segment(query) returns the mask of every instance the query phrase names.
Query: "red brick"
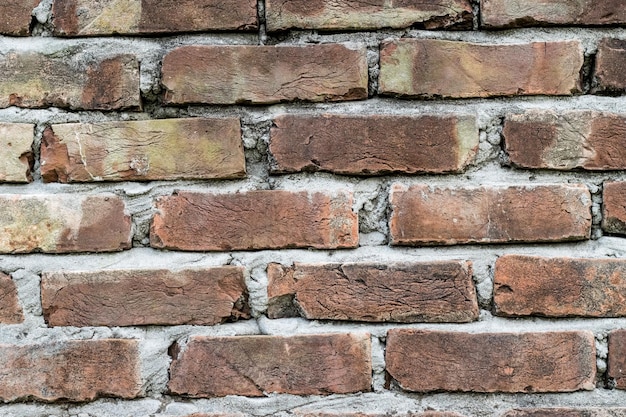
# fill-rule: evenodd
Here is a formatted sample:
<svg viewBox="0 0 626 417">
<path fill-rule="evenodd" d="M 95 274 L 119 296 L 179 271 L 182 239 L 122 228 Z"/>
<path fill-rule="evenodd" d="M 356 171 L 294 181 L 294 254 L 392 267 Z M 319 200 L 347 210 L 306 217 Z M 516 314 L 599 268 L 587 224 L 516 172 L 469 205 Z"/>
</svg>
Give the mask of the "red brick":
<svg viewBox="0 0 626 417">
<path fill-rule="evenodd" d="M 0 80 L 0 108 L 14 106 L 31 108 L 50 107 L 57 107 L 75 109 L 103 110 L 136 109 L 140 107 L 139 66 L 137 59 L 130 55 L 119 55 L 102 59 L 88 58 L 84 53 L 69 50 L 57 52 L 56 56 L 33 52 L 21 52 L 11 51 L 0 58 L 0 66 L 4 69 Z"/>
<path fill-rule="evenodd" d="M 358 226 L 357 216 L 352 210 L 353 199 L 351 192 L 337 192 L 331 195 L 318 192 L 295 192 L 276 190 L 255 191 L 232 194 L 219 194 L 180 192 L 168 197 L 162 197 L 157 202 L 157 212 L 151 225 L 151 246 L 159 248 L 200 251 L 248 250 L 310 247 L 324 249 L 349 248 L 358 246 Z"/>
<path fill-rule="evenodd" d="M 69 341 L 35 345 L 0 345 L 0 365 L 3 371 L 0 375 L 0 398 L 5 401 L 13 401 L 23 399 L 85 401 L 90 401 L 100 397 L 117 397 L 130 399 L 138 396 L 141 391 L 141 381 L 139 363 L 138 342 L 131 340 L 109 339 L 107 340 L 89 340 Z"/>
<path fill-rule="evenodd" d="M 18 299 L 17 289 L 11 277 L 0 272 L 0 324 L 17 324 L 23 322 L 24 319 L 23 312 Z"/>
<path fill-rule="evenodd" d="M 556 408 L 540 408 L 518 409 L 509 411 L 502 415 L 502 417 L 620 417 L 626 415 L 626 408 Z"/>
<path fill-rule="evenodd" d="M 293 28 L 327 30 L 362 30 L 386 28 L 404 28 L 415 24 L 430 29 L 451 27 L 468 29 L 472 29 L 472 7 L 468 0 L 445 0 L 441 2 L 420 2 L 409 0 L 396 0 L 392 2 L 377 0 L 365 2 L 350 0 L 333 1 L 329 0 L 266 0 L 266 13 L 267 27 L 269 31 L 279 31 Z"/>
<path fill-rule="evenodd" d="M 147 34 L 220 30 L 253 30 L 257 28 L 257 9 L 255 0 L 152 0 L 132 1 L 121 4 L 116 0 L 101 0 L 97 2 L 90 0 L 55 0 L 53 4 L 53 22 L 55 35 L 68 36 L 83 36 L 125 34 Z"/>
<path fill-rule="evenodd" d="M 591 198 L 588 189 L 582 185 L 548 185 L 448 188 L 417 185 L 408 188 L 396 183 L 392 188 L 390 200 L 393 211 L 390 219 L 391 243 L 395 245 L 411 245 L 483 243 L 536 242 L 583 240 L 589 238 L 591 227 Z"/>
<path fill-rule="evenodd" d="M 46 195 L 5 195 L 0 196 L 0 253 L 25 253 L 34 252 L 57 253 L 80 252 L 99 252 L 116 251 L 130 248 L 131 244 L 132 228 L 130 216 L 126 214 L 124 202 L 118 197 L 112 194 L 90 195 L 68 194 Z"/>
<path fill-rule="evenodd" d="M 499 258 L 496 263 L 494 282 L 494 303 L 498 315 L 517 316 L 538 315 L 552 317 L 582 316 L 587 317 L 617 317 L 626 316 L 626 261 L 613 259 L 593 259 L 547 258 L 531 256 L 507 255 Z"/>
<path fill-rule="evenodd" d="M 623 70 L 626 66 L 626 40 L 606 38 L 599 43 L 596 59 L 595 68 L 595 80 L 597 84 L 597 90 L 620 93 L 626 92 L 626 72 Z"/>
<path fill-rule="evenodd" d="M 270 151 L 275 163 L 272 171 L 278 173 L 321 170 L 341 174 L 353 174 L 360 175 L 394 173 L 432 173 L 459 172 L 474 160 L 478 146 L 479 136 L 475 118 L 470 116 L 385 116 L 381 115 L 359 116 L 325 114 L 320 116 L 310 115 L 283 115 L 276 118 L 271 132 Z"/>
<path fill-rule="evenodd" d="M 626 151 L 623 145 L 623 138 L 626 134 L 626 119 L 623 115 L 588 111 L 568 111 L 563 113 L 541 110 L 534 110 L 522 114 L 508 115 L 505 122 L 503 134 L 510 159 L 514 165 L 525 168 L 531 168 L 565 170 L 577 169 L 594 170 L 607 170 L 626 169 Z"/>
<path fill-rule="evenodd" d="M 30 124 L 6 123 L 0 123 L 0 160 L 3 162 L 0 165 L 0 182 L 7 182 L 26 183 L 32 181 L 31 170 L 34 160 L 32 150 L 32 146 L 34 138 L 34 125 Z"/>
<path fill-rule="evenodd" d="M 384 43 L 381 50 L 380 67 L 380 92 L 387 95 L 427 98 L 447 97 L 459 98 L 525 95 L 568 95 L 581 92 L 581 82 L 579 73 L 583 63 L 583 52 L 579 41 L 543 42 L 509 45 L 478 44 L 465 42 L 428 39 L 401 39 Z"/>
<path fill-rule="evenodd" d="M 584 0 L 574 1 L 552 0 L 481 0 L 481 22 L 484 27 L 515 27 L 549 25 L 610 25 L 626 23 L 626 10 L 621 0 Z"/>
<path fill-rule="evenodd" d="M 121 122 L 89 123 L 77 123 L 53 125 L 44 131 L 41 149 L 41 170 L 44 181 L 76 182 L 141 180 L 139 181 L 158 180 L 237 178 L 245 177 L 245 159 L 241 137 L 241 126 L 238 118 L 210 119 L 195 118 L 191 119 L 169 119 Z"/>
<path fill-rule="evenodd" d="M 605 232 L 616 234 L 626 234 L 626 182 L 605 182 L 603 188 L 603 198 L 602 227 Z"/>
<path fill-rule="evenodd" d="M 248 318 L 247 294 L 242 267 L 215 267 L 203 269 L 173 271 L 165 270 L 137 270 L 82 272 L 59 272 L 43 273 L 41 287 L 42 306 L 45 320 L 51 326 L 125 326 L 148 325 L 212 325 L 241 318 Z"/>
<path fill-rule="evenodd" d="M 365 47 L 351 49 L 340 43 L 299 46 L 186 46 L 175 49 L 164 57 L 162 69 L 162 82 L 166 91 L 164 99 L 165 104 L 191 104 L 195 103 L 222 104 L 245 103 L 250 104 L 274 103 L 297 100 L 318 102 L 363 99 L 368 97 L 368 72 Z"/>
<path fill-rule="evenodd" d="M 609 332 L 608 343 L 608 377 L 614 382 L 616 389 L 626 389 L 626 330 L 622 329 Z"/>
<path fill-rule="evenodd" d="M 386 357 L 387 371 L 405 390 L 420 392 L 446 391 L 481 392 L 569 392 L 583 389 L 592 390 L 595 386 L 596 363 L 594 337 L 591 332 L 501 333 L 472 334 L 457 332 L 429 331 L 409 329 L 393 329 L 387 333 Z"/>
<path fill-rule="evenodd" d="M 3 0 L 0 3 L 0 34 L 19 36 L 22 36 L 30 34 L 30 25 L 32 20 L 31 11 L 39 4 L 40 0 Z"/>
<path fill-rule="evenodd" d="M 192 338 L 182 353 L 176 351 L 170 370 L 169 388 L 171 393 L 193 397 L 211 397 L 231 395 L 240 395 L 257 397 L 273 392 L 300 395 L 316 395 L 343 394 L 370 390 L 371 380 L 370 338 L 369 334 L 330 334 L 285 337 L 271 336 L 207 337 L 197 336 Z"/>
<path fill-rule="evenodd" d="M 376 322 L 468 322 L 478 319 L 478 306 L 472 279 L 472 263 L 459 261 L 377 264 L 373 263 L 317 264 L 295 264 L 292 268 L 273 263 L 268 266 L 268 294 L 269 298 L 268 317 L 273 318 L 287 317 L 294 309 L 309 319 L 345 320 Z"/>
</svg>

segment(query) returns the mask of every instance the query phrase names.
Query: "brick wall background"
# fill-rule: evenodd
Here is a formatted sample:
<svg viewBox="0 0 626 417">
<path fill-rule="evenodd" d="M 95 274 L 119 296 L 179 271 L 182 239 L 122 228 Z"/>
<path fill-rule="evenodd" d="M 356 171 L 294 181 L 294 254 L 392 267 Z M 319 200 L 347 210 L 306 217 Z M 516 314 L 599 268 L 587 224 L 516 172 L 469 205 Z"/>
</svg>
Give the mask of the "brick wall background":
<svg viewBox="0 0 626 417">
<path fill-rule="evenodd" d="M 619 0 L 354 1 L 350 0 L 0 0 L 0 415 L 5 416 L 332 416 L 626 416 L 626 393 L 626 127 L 626 6 Z"/>
</svg>

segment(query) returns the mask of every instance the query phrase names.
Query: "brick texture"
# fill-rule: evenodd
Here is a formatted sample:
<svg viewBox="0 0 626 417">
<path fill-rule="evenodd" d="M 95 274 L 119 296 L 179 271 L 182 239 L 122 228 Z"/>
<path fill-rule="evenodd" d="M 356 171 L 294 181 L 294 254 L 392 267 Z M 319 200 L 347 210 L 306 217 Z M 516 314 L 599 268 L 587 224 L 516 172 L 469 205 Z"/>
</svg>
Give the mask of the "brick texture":
<svg viewBox="0 0 626 417">
<path fill-rule="evenodd" d="M 11 277 L 3 273 L 0 273 L 0 324 L 17 324 L 23 322 L 24 318 L 22 309 L 19 302 L 16 286 Z"/>
<path fill-rule="evenodd" d="M 274 119 L 274 126 L 271 131 L 270 151 L 275 163 L 272 171 L 279 173 L 322 170 L 340 174 L 377 175 L 388 173 L 440 173 L 461 171 L 474 160 L 478 148 L 479 136 L 475 118 L 470 116 L 428 116 L 408 117 L 375 115 L 365 116 L 331 115 L 327 114 L 322 116 L 304 115 L 283 115 Z"/>
<path fill-rule="evenodd" d="M 138 360 L 138 344 L 135 340 L 107 339 L 103 340 L 85 340 L 60 342 L 49 344 L 27 345 L 0 345 L 0 365 L 3 370 L 0 374 L 0 398 L 5 401 L 13 401 L 23 399 L 33 399 L 53 401 L 62 399 L 72 401 L 89 401 L 102 396 L 125 398 L 135 398 L 141 393 L 141 381 Z"/>
<path fill-rule="evenodd" d="M 552 408 L 539 408 L 519 409 L 511 410 L 502 415 L 502 417 L 622 417 L 626 415 L 626 408 L 620 408 L 564 408 L 554 407 Z"/>
<path fill-rule="evenodd" d="M 44 181 L 75 182 L 139 180 L 211 179 L 216 178 L 242 178 L 246 173 L 240 123 L 237 118 L 207 119 L 171 119 L 124 122 L 59 124 L 46 129 L 43 136 L 41 151 L 41 170 Z"/>
<path fill-rule="evenodd" d="M 602 226 L 603 230 L 609 233 L 622 235 L 626 234 L 626 182 L 605 182 L 603 188 L 603 197 Z"/>
<path fill-rule="evenodd" d="M 465 42 L 425 39 L 401 39 L 383 43 L 381 48 L 380 69 L 380 92 L 387 95 L 427 98 L 436 98 L 440 97 L 455 98 L 530 95 L 569 95 L 581 92 L 580 77 L 579 73 L 583 63 L 583 55 L 580 43 L 576 41 L 540 42 L 511 45 L 478 44 Z"/>
<path fill-rule="evenodd" d="M 393 212 L 390 219 L 391 243 L 395 245 L 409 245 L 482 243 L 533 242 L 580 240 L 589 239 L 591 223 L 590 207 L 591 203 L 589 191 L 583 185 L 553 185 L 449 188 L 418 185 L 407 187 L 397 184 L 392 187 L 390 201 Z"/>
<path fill-rule="evenodd" d="M 196 397 L 210 397 L 231 395 L 262 396 L 266 393 L 286 393 L 300 395 L 316 395 L 343 394 L 370 390 L 371 380 L 370 338 L 368 334 L 332 334 L 285 337 L 270 336 L 208 337 L 197 336 L 192 338 L 183 352 L 175 352 L 170 371 L 169 387 L 172 393 Z"/>
<path fill-rule="evenodd" d="M 291 316 L 296 310 L 309 319 L 352 320 L 374 322 L 466 322 L 478 319 L 478 306 L 472 279 L 472 268 L 469 262 L 451 261 L 449 262 L 373 264 L 295 264 L 292 268 L 273 263 L 268 266 L 268 294 L 269 298 L 268 317 L 275 318 Z"/>
<path fill-rule="evenodd" d="M 44 317 L 50 326 L 124 326 L 147 325 L 212 325 L 241 318 L 248 318 L 247 292 L 241 267 L 216 267 L 207 269 L 173 271 L 163 270 L 138 270 L 79 272 L 51 272 L 42 274 L 41 293 Z"/>
<path fill-rule="evenodd" d="M 318 192 L 295 192 L 273 190 L 269 191 L 255 191 L 233 194 L 219 194 L 180 192 L 171 196 L 160 198 L 157 202 L 158 213 L 154 217 L 151 228 L 151 246 L 159 248 L 202 251 L 231 250 L 244 250 L 311 247 L 323 249 L 356 247 L 358 243 L 357 215 L 352 211 L 352 194 L 348 192 L 337 192 L 331 195 Z"/>
<path fill-rule="evenodd" d="M 365 48 L 351 49 L 341 44 L 325 44 L 301 46 L 186 46 L 175 49 L 164 57 L 162 69 L 162 83 L 166 90 L 164 101 L 168 104 L 184 104 L 193 103 L 224 104 L 245 103 L 249 104 L 274 103 L 298 100 L 318 102 L 363 99 L 368 97 L 368 73 Z"/>
<path fill-rule="evenodd" d="M 350 413 L 333 413 L 317 412 L 319 413 L 311 412 L 300 412 L 296 410 L 293 414 L 297 417 L 387 417 L 389 414 L 362 413 L 358 412 Z M 461 415 L 453 412 L 427 411 L 419 413 L 421 412 L 398 413 L 394 414 L 397 417 L 462 417 Z"/>
<path fill-rule="evenodd" d="M 587 317 L 617 317 L 626 315 L 626 260 L 604 259 L 545 258 L 533 256 L 506 255 L 499 258 L 496 263 L 494 282 L 494 301 L 497 315 L 516 316 L 538 315 L 552 317 L 582 316 Z"/>
<path fill-rule="evenodd" d="M 626 65 L 626 40 L 606 38 L 599 43 L 595 67 L 595 80 L 597 84 L 597 90 L 623 94 L 626 90 L 626 74 L 623 70 Z"/>
<path fill-rule="evenodd" d="M 129 248 L 131 244 L 131 218 L 125 212 L 124 202 L 118 197 L 111 194 L 91 195 L 62 194 L 56 195 L 5 195 L 0 195 L 0 253 L 24 253 L 35 252 L 56 253 L 79 252 L 99 252 L 116 251 Z"/>
<path fill-rule="evenodd" d="M 608 360 L 608 376 L 612 381 L 617 389 L 626 390 L 626 330 L 620 329 L 609 332 L 608 341 L 608 347 L 609 351 Z"/>
<path fill-rule="evenodd" d="M 427 331 L 408 329 L 397 329 L 388 331 L 386 351 L 387 372 L 406 390 L 420 392 L 441 391 L 494 392 L 566 392 L 584 389 L 591 390 L 595 387 L 595 352 L 594 335 L 590 332 L 512 333 L 493 333 L 473 334 L 457 332 Z"/>
<path fill-rule="evenodd" d="M 0 34 L 19 36 L 22 36 L 30 34 L 31 14 L 32 10 L 38 5 L 40 0 L 3 0 L 0 4 Z"/>
<path fill-rule="evenodd" d="M 9 182 L 24 183 L 32 181 L 31 170 L 34 160 L 32 146 L 34 138 L 34 125 L 30 124 L 4 123 L 0 123 L 0 162 L 0 182 Z"/>
</svg>

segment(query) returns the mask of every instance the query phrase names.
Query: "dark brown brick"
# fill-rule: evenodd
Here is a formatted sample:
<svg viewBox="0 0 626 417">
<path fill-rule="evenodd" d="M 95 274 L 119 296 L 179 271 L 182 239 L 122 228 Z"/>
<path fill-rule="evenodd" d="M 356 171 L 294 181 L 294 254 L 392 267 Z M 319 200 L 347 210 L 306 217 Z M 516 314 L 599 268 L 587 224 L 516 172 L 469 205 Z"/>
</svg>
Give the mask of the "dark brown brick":
<svg viewBox="0 0 626 417">
<path fill-rule="evenodd" d="M 405 390 L 420 392 L 444 391 L 485 392 L 567 392 L 579 390 L 592 390 L 595 386 L 596 361 L 594 335 L 590 332 L 500 333 L 471 334 L 458 332 L 428 331 L 409 329 L 393 329 L 387 333 L 386 357 L 387 371 Z"/>
<path fill-rule="evenodd" d="M 172 393 L 194 397 L 211 397 L 231 395 L 262 396 L 266 393 L 285 393 L 299 395 L 316 395 L 343 394 L 371 390 L 370 336 L 366 334 L 328 334 L 285 337 L 273 336 L 206 337 L 193 336 L 182 353 L 176 352 L 170 370 L 169 388 Z"/>
<path fill-rule="evenodd" d="M 604 231 L 614 234 L 626 234 L 626 182 L 605 182 L 603 188 L 603 198 L 602 227 Z"/>
<path fill-rule="evenodd" d="M 11 277 L 3 273 L 0 273 L 0 324 L 17 324 L 23 322 L 24 319 L 23 312 L 18 299 L 17 289 Z"/>
<path fill-rule="evenodd" d="M 26 183 L 32 180 L 31 170 L 34 160 L 32 150 L 32 146 L 34 139 L 34 125 L 30 124 L 6 123 L 0 123 L 0 159 L 2 162 L 0 165 L 0 182 L 5 182 Z"/>
<path fill-rule="evenodd" d="M 595 68 L 595 75 L 598 91 L 604 91 L 618 93 L 622 93 L 626 92 L 626 73 L 624 69 L 626 66 L 626 40 L 606 38 L 599 43 L 596 59 Z M 622 8 L 624 9 L 626 14 L 626 8 Z"/>
<path fill-rule="evenodd" d="M 622 329 L 609 332 L 608 341 L 608 376 L 612 381 L 617 389 L 626 390 L 626 330 Z"/>
<path fill-rule="evenodd" d="M 32 20 L 31 11 L 39 4 L 40 0 L 2 0 L 0 3 L 0 34 L 19 36 L 24 36 L 30 34 L 30 25 Z"/>
</svg>

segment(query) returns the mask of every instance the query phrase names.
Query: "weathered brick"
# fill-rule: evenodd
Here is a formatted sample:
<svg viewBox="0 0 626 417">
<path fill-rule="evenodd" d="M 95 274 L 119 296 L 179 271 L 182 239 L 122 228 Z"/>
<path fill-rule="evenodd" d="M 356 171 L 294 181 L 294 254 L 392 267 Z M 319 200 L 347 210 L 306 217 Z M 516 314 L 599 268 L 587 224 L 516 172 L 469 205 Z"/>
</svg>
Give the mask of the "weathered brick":
<svg viewBox="0 0 626 417">
<path fill-rule="evenodd" d="M 396 173 L 432 173 L 459 172 L 474 160 L 478 146 L 479 136 L 475 118 L 471 116 L 384 116 L 380 115 L 364 116 L 334 115 L 326 114 L 321 116 L 307 115 L 283 115 L 276 118 L 271 132 L 270 151 L 274 160 L 273 172 L 279 173 L 305 171 L 328 171 L 341 174 L 354 174 L 358 175 Z"/>
<path fill-rule="evenodd" d="M 458 332 L 428 331 L 409 329 L 393 329 L 387 333 L 386 357 L 387 371 L 405 390 L 420 392 L 443 391 L 502 392 L 569 392 L 583 389 L 592 390 L 595 386 L 596 363 L 594 337 L 591 332 L 497 333 L 472 334 Z"/>
<path fill-rule="evenodd" d="M 23 322 L 24 318 L 22 309 L 18 300 L 17 289 L 11 277 L 3 273 L 0 273 L 0 324 L 17 324 Z"/>
<path fill-rule="evenodd" d="M 507 115 L 504 127 L 503 134 L 510 159 L 514 165 L 525 168 L 568 170 L 575 169 L 596 170 L 609 170 L 626 169 L 626 150 L 623 145 L 623 139 L 626 135 L 626 116 L 622 115 L 589 111 L 569 111 L 561 113 L 543 110 L 535 110 L 524 113 Z"/>
<path fill-rule="evenodd" d="M 22 36 L 30 34 L 30 25 L 32 20 L 31 13 L 34 8 L 39 4 L 40 0 L 2 0 L 0 3 L 0 34 Z"/>
<path fill-rule="evenodd" d="M 31 173 L 31 167 L 34 161 L 33 160 L 32 146 L 34 138 L 34 125 L 30 124 L 4 123 L 0 123 L 0 162 L 0 182 L 10 182 L 25 183 L 32 180 Z"/>
<path fill-rule="evenodd" d="M 602 227 L 605 232 L 616 234 L 626 234 L 626 182 L 605 182 L 603 188 L 603 204 Z"/>
<path fill-rule="evenodd" d="M 41 170 L 44 181 L 75 182 L 137 180 L 143 181 L 158 180 L 232 178 L 245 177 L 245 160 L 239 118 L 211 119 L 195 118 L 191 119 L 171 119 L 87 124 L 79 123 L 53 125 L 44 131 L 41 149 Z"/>
<path fill-rule="evenodd" d="M 118 197 L 111 194 L 89 195 L 66 194 L 50 195 L 5 195 L 0 196 L 0 253 L 22 253 L 37 252 L 54 253 L 77 252 L 95 252 L 116 251 L 129 248 L 131 244 L 131 218 L 125 212 L 124 202 Z"/>
<path fill-rule="evenodd" d="M 298 417 L 388 417 L 390 413 L 382 414 L 378 414 L 354 412 L 345 413 L 303 412 L 296 410 L 293 414 Z M 424 412 L 394 413 L 393 415 L 397 417 L 462 417 L 461 415 L 453 412 L 426 411 Z"/>
<path fill-rule="evenodd" d="M 341 0 L 337 1 L 325 0 L 266 0 L 266 8 L 267 30 L 272 31 L 288 30 L 292 28 L 307 29 L 330 30 L 352 29 L 357 30 L 377 29 L 389 27 L 394 28 L 404 28 L 415 24 L 428 29 L 452 27 L 472 29 L 472 7 L 468 0 L 445 0 L 441 2 L 420 2 L 409 0 L 399 0 L 389 1 L 379 0 L 364 2 L 352 0 Z"/>
<path fill-rule="evenodd" d="M 613 259 L 544 258 L 534 256 L 504 255 L 497 260 L 494 281 L 494 303 L 498 315 L 517 316 L 538 315 L 552 317 L 582 316 L 589 317 L 615 317 L 626 316 L 626 261 Z"/>
<path fill-rule="evenodd" d="M 356 247 L 358 243 L 358 225 L 357 216 L 352 210 L 353 199 L 351 192 L 337 192 L 331 195 L 318 192 L 293 192 L 278 190 L 268 190 L 228 194 L 179 192 L 171 196 L 160 198 L 157 202 L 157 212 L 151 226 L 151 246 L 159 248 L 199 251 L 243 250 L 313 247 L 323 249 Z"/>
<path fill-rule="evenodd" d="M 595 79 L 598 91 L 604 91 L 618 93 L 622 93 L 626 92 L 626 72 L 623 70 L 626 66 L 626 40 L 606 38 L 599 43 L 595 66 Z M 626 12 L 626 8 L 622 8 Z"/>
<path fill-rule="evenodd" d="M 582 0 L 574 1 L 552 0 L 481 0 L 481 22 L 483 27 L 515 27 L 545 25 L 613 25 L 626 23 L 626 10 L 621 0 Z"/>
<path fill-rule="evenodd" d="M 318 264 L 295 264 L 292 268 L 273 263 L 268 266 L 268 293 L 269 299 L 268 316 L 272 318 L 289 317 L 295 311 L 310 319 L 352 320 L 374 322 L 468 322 L 478 319 L 478 306 L 472 279 L 472 263 L 459 261 L 377 264 L 372 263 Z"/>
<path fill-rule="evenodd" d="M 368 72 L 365 47 L 351 49 L 339 43 L 299 46 L 186 46 L 175 49 L 164 57 L 162 69 L 162 83 L 166 90 L 164 100 L 166 104 L 191 104 L 196 103 L 219 104 L 247 103 L 258 104 L 302 100 L 315 102 L 366 99 L 368 92 Z"/>
<path fill-rule="evenodd" d="M 626 408 L 563 408 L 555 407 L 553 408 L 539 408 L 519 409 L 511 410 L 502 415 L 502 417 L 626 417 Z"/>
<path fill-rule="evenodd" d="M 0 58 L 2 73 L 0 80 L 0 109 L 12 106 L 35 108 L 55 106 L 63 108 L 100 110 L 135 109 L 140 108 L 139 67 L 137 59 L 130 55 L 119 55 L 102 59 L 89 58 L 85 53 L 69 50 L 58 52 L 57 56 L 34 52 L 22 52 L 10 51 Z"/>
<path fill-rule="evenodd" d="M 12 401 L 31 398 L 48 401 L 62 400 L 77 401 L 89 401 L 104 396 L 108 397 L 135 398 L 141 393 L 141 380 L 139 368 L 138 344 L 135 340 L 106 339 L 104 340 L 78 340 L 35 345 L 0 345 L 0 365 L 3 370 L 0 374 L 0 398 L 5 401 Z"/>
<path fill-rule="evenodd" d="M 213 30 L 252 30 L 257 28 L 257 12 L 255 0 L 127 0 L 123 2 L 116 0 L 100 0 L 96 2 L 89 0 L 55 0 L 53 4 L 53 22 L 55 35 L 68 36 L 83 36 L 125 34 L 145 34 L 208 31 Z"/>
<path fill-rule="evenodd" d="M 545 42 L 508 45 L 478 44 L 465 42 L 428 39 L 401 39 L 384 43 L 381 50 L 380 67 L 380 93 L 391 95 L 425 98 L 447 97 L 456 98 L 526 95 L 570 95 L 581 91 L 580 71 L 583 63 L 583 52 L 579 41 Z"/>
<path fill-rule="evenodd" d="M 241 267 L 215 267 L 206 269 L 172 271 L 166 270 L 138 270 L 79 272 L 51 272 L 42 274 L 41 294 L 44 317 L 50 326 L 124 326 L 147 325 L 212 325 L 241 318 L 248 318 L 247 292 Z"/>
<path fill-rule="evenodd" d="M 390 202 L 393 212 L 390 219 L 391 243 L 395 245 L 411 245 L 481 243 L 538 242 L 580 240 L 589 239 L 591 227 L 591 195 L 584 185 L 571 184 L 450 188 L 421 185 L 407 187 L 396 183 L 391 190 Z"/>
<path fill-rule="evenodd" d="M 352 393 L 371 390 L 371 379 L 370 336 L 366 334 L 329 334 L 286 337 L 272 336 L 207 337 L 197 336 L 192 338 L 182 353 L 176 352 L 170 370 L 169 388 L 172 393 L 194 397 L 210 397 L 231 395 L 258 396 L 273 392 L 300 395 L 320 395 Z"/>
<path fill-rule="evenodd" d="M 616 388 L 624 390 L 626 387 L 626 330 L 622 329 L 609 332 L 608 341 L 608 376 L 613 382 Z"/>
</svg>

